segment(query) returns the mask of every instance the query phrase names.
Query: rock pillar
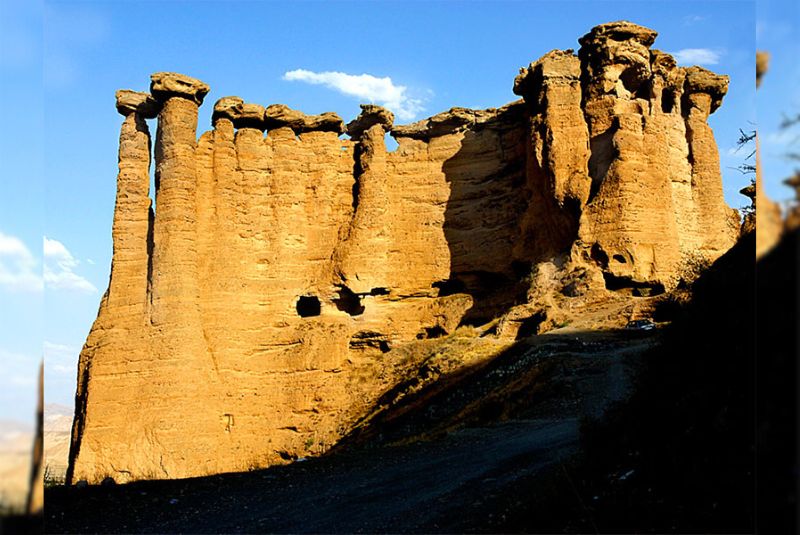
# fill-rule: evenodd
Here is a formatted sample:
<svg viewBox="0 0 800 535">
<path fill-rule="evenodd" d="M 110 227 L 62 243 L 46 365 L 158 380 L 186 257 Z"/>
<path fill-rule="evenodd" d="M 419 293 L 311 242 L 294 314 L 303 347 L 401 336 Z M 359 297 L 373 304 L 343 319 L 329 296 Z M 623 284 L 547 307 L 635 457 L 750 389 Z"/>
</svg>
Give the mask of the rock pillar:
<svg viewBox="0 0 800 535">
<path fill-rule="evenodd" d="M 680 258 L 678 233 L 673 215 L 672 188 L 669 173 L 663 164 L 666 154 L 662 154 L 654 161 L 649 154 L 661 143 L 657 115 L 663 112 L 652 105 L 651 91 L 654 86 L 651 46 L 657 35 L 655 31 L 624 21 L 597 26 L 579 40 L 585 115 L 590 137 L 589 173 L 591 177 L 591 190 L 588 204 L 582 215 L 579 236 L 584 252 L 609 275 L 625 281 L 671 284 Z"/>
<path fill-rule="evenodd" d="M 145 119 L 153 118 L 158 114 L 159 105 L 149 94 L 120 89 L 116 94 L 117 109 L 125 118 L 121 127 L 119 148 L 116 204 L 112 229 L 113 243 L 113 256 L 107 306 L 114 309 L 121 316 L 141 321 L 147 294 L 152 238 L 152 209 L 149 195 L 150 177 L 150 134 Z"/>
<path fill-rule="evenodd" d="M 696 205 L 699 226 L 703 229 L 714 229 L 726 224 L 730 227 L 730 232 L 706 232 L 703 236 L 702 250 L 720 254 L 732 247 L 739 222 L 736 212 L 725 204 L 721 179 L 719 153 L 712 129 L 707 123 L 708 117 L 721 105 L 722 99 L 727 92 L 729 80 L 727 76 L 718 75 L 700 67 L 691 67 L 686 69 L 683 109 L 686 125 L 686 137 L 688 141 L 690 160 L 692 167 L 692 190 Z"/>
<path fill-rule="evenodd" d="M 391 112 L 375 105 L 362 105 L 362 112 L 357 119 L 348 124 L 348 132 L 352 139 L 357 141 L 355 152 L 356 164 L 355 183 L 353 194 L 355 210 L 347 238 L 338 252 L 337 272 L 344 285 L 354 293 L 368 293 L 374 288 L 390 286 L 387 277 L 390 268 L 387 256 L 391 240 L 387 234 L 390 229 L 391 221 L 387 220 L 388 199 L 387 192 L 387 161 L 385 135 L 393 125 L 394 117 Z"/>
<path fill-rule="evenodd" d="M 514 92 L 524 98 L 530 110 L 531 132 L 534 153 L 539 165 L 546 173 L 547 194 L 557 200 L 560 205 L 571 202 L 575 207 L 583 207 L 589 198 L 591 180 L 586 166 L 589 159 L 589 135 L 581 106 L 582 98 L 580 60 L 570 51 L 553 50 L 526 68 L 521 69 L 520 75 L 515 79 Z"/>
<path fill-rule="evenodd" d="M 112 230 L 113 242 L 113 254 L 109 287 L 100 304 L 99 313 L 79 357 L 75 413 L 67 483 L 93 476 L 92 465 L 98 461 L 97 452 L 92 445 L 83 443 L 82 438 L 95 421 L 94 416 L 103 419 L 107 401 L 114 402 L 117 385 L 104 385 L 99 389 L 91 388 L 91 371 L 115 368 L 113 359 L 94 358 L 99 351 L 107 355 L 122 354 L 133 360 L 142 341 L 128 333 L 144 325 L 152 263 L 153 212 L 149 195 L 150 175 L 150 135 L 145 119 L 155 118 L 160 106 L 149 94 L 126 90 L 116 91 L 116 109 L 125 118 L 121 126 L 118 159 L 117 192 Z M 104 436 L 105 428 L 98 433 Z"/>
<path fill-rule="evenodd" d="M 154 325 L 177 322 L 182 323 L 182 318 L 190 318 L 197 301 L 197 262 L 195 153 L 198 107 L 209 90 L 208 86 L 198 80 L 174 73 L 157 73 L 152 75 L 151 92 L 163 104 L 158 119 L 158 130 L 156 144 L 156 213 L 154 229 L 154 270 L 153 275 L 151 320 Z"/>
<path fill-rule="evenodd" d="M 217 380 L 218 366 L 206 343 L 200 309 L 200 284 L 198 275 L 197 172 L 196 136 L 198 108 L 210 88 L 203 82 L 177 73 L 156 73 L 151 76 L 151 93 L 161 104 L 155 150 L 156 174 L 156 200 L 150 318 L 153 328 L 151 348 L 161 358 L 152 362 L 162 379 L 147 387 L 153 402 L 136 424 L 145 439 L 135 445 L 135 455 L 141 455 L 141 465 L 155 465 L 163 477 L 180 477 L 191 472 L 201 450 L 211 463 L 216 456 L 215 447 L 220 447 L 219 438 L 225 431 L 219 423 Z M 196 408 L 178 422 L 170 416 L 176 405 Z M 195 443 L 186 449 L 175 448 L 175 444 L 188 434 L 195 435 Z"/>
</svg>

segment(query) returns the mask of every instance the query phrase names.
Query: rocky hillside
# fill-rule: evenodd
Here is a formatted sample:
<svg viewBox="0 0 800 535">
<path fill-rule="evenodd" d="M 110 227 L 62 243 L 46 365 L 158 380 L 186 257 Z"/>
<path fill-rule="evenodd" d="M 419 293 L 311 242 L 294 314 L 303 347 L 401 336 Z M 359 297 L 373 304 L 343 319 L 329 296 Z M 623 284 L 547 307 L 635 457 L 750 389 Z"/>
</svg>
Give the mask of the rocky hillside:
<svg viewBox="0 0 800 535">
<path fill-rule="evenodd" d="M 68 464 L 70 439 L 74 412 L 72 408 L 56 404 L 45 404 L 44 411 L 43 429 L 44 433 L 44 455 L 45 477 L 49 483 L 63 482 L 65 477 Z"/>
</svg>

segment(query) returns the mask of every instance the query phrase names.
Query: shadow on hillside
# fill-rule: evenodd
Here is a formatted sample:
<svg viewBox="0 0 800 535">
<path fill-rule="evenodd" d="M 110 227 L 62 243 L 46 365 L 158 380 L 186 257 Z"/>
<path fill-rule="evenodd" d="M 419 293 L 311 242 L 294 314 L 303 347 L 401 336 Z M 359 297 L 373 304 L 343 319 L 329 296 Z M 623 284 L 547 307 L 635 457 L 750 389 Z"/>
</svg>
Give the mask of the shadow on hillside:
<svg viewBox="0 0 800 535">
<path fill-rule="evenodd" d="M 565 474 L 568 484 L 561 484 L 548 496 L 541 496 L 541 481 L 515 490 L 527 498 L 499 527 L 501 531 L 534 531 L 546 526 L 581 532 L 753 532 L 755 527 L 755 306 L 754 235 L 749 235 L 721 258 L 693 284 L 693 296 L 664 332 L 663 343 L 648 352 L 630 400 L 615 406 L 601 423 L 586 422 L 582 431 L 582 459 Z"/>
<path fill-rule="evenodd" d="M 397 396 L 413 383 L 412 376 L 424 375 L 425 362 L 416 368 L 403 383 L 386 393 L 381 402 L 389 406 L 331 452 L 321 457 L 256 471 L 179 480 L 136 482 L 124 485 L 102 485 L 85 488 L 61 487 L 46 489 L 46 520 L 48 532 L 321 532 L 338 533 L 367 532 L 460 531 L 487 526 L 487 510 L 473 505 L 487 500 L 487 494 L 500 495 L 508 482 L 525 475 L 534 476 L 570 455 L 577 443 L 578 427 L 574 407 L 568 409 L 553 400 L 570 400 L 575 393 L 569 379 L 581 374 L 588 383 L 605 373 L 615 349 L 631 341 L 643 341 L 653 336 L 628 331 L 535 336 L 521 341 L 484 364 L 437 378 L 408 396 Z M 423 516 L 408 514 L 418 509 L 425 512 Z M 392 448 L 379 446 L 393 441 Z M 474 513 L 464 514 L 472 506 Z"/>
<path fill-rule="evenodd" d="M 580 381 L 592 381 L 609 375 L 608 368 L 619 360 L 613 354 L 621 348 L 654 343 L 659 334 L 619 329 L 603 331 L 574 331 L 567 334 L 550 334 L 526 338 L 518 341 L 493 357 L 471 366 L 458 368 L 450 373 L 441 373 L 434 362 L 427 360 L 408 372 L 404 378 L 380 397 L 365 417 L 330 451 L 334 454 L 349 449 L 440 438 L 458 428 L 487 426 L 512 419 L 589 417 L 603 410 L 600 392 L 578 391 Z M 613 377 L 620 385 L 597 384 L 597 390 L 607 388 L 622 396 L 626 389 L 627 377 Z"/>
<path fill-rule="evenodd" d="M 800 464 L 798 460 L 798 387 L 800 380 L 798 373 L 799 345 L 798 312 L 800 305 L 800 289 L 798 285 L 798 264 L 800 260 L 800 228 L 787 233 L 775 248 L 759 260 L 756 266 L 757 287 L 756 318 L 758 356 L 755 371 L 757 395 L 757 461 L 758 465 L 757 508 L 757 526 L 760 533 L 797 533 L 800 510 L 798 503 L 798 486 L 800 482 Z"/>
</svg>

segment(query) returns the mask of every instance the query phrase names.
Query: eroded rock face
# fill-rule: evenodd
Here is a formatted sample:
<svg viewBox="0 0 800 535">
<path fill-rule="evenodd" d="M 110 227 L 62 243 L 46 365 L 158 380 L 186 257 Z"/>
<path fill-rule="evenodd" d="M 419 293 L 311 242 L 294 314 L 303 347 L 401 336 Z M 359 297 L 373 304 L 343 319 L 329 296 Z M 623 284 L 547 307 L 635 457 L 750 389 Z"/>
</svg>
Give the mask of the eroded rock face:
<svg viewBox="0 0 800 535">
<path fill-rule="evenodd" d="M 130 90 L 118 90 L 115 95 L 116 99 L 116 107 L 118 112 L 125 116 L 135 112 L 140 114 L 142 118 L 148 119 L 156 117 L 160 109 L 159 103 L 149 94 Z"/>
<path fill-rule="evenodd" d="M 151 75 L 150 91 L 158 100 L 163 100 L 172 96 L 179 96 L 191 100 L 198 105 L 202 104 L 204 98 L 210 90 L 210 86 L 199 80 L 179 73 L 169 72 L 159 72 Z"/>
<path fill-rule="evenodd" d="M 345 132 L 345 126 L 343 120 L 336 114 L 332 112 L 327 112 L 317 115 L 308 115 L 302 112 L 290 108 L 282 104 L 274 104 L 267 107 L 264 116 L 265 126 L 270 129 L 277 129 L 283 127 L 287 127 L 293 130 L 297 134 L 314 131 L 318 131 L 333 132 L 337 134 L 341 134 Z"/>
<path fill-rule="evenodd" d="M 599 26 L 581 39 L 581 52 L 553 51 L 520 71 L 513 89 L 523 99 L 488 111 L 454 108 L 410 125 L 395 125 L 391 111 L 369 104 L 347 127 L 332 113 L 310 116 L 278 104 L 264 108 L 235 97 L 220 98 L 214 106 L 213 129 L 197 137 L 197 111 L 209 87 L 197 80 L 172 73 L 153 74 L 151 90 L 159 116 L 155 145 L 156 211 L 149 201 L 150 137 L 144 119 L 152 114 L 148 98 L 123 95 L 113 266 L 109 286 L 81 356 L 69 480 L 176 478 L 261 467 L 325 451 L 367 414 L 405 368 L 462 325 L 476 325 L 502 349 L 516 338 L 558 327 L 589 306 L 603 319 L 605 302 L 642 311 L 636 302 L 673 287 L 691 262 L 716 258 L 732 244 L 739 226 L 728 226 L 735 214 L 724 205 L 716 144 L 706 121 L 724 97 L 728 79 L 698 68 L 680 69 L 669 55 L 650 49 L 656 32 L 625 22 Z M 398 140 L 395 152 L 385 150 L 386 132 Z"/>
<path fill-rule="evenodd" d="M 694 262 L 693 258 L 715 258 L 731 247 L 738 233 L 738 216 L 723 201 L 718 150 L 706 117 L 718 107 L 727 89 L 728 79 L 697 67 L 681 68 L 666 53 L 649 50 L 656 32 L 623 22 L 599 26 L 582 38 L 580 53 L 584 110 L 589 136 L 591 192 L 581 215 L 577 246 L 587 259 L 594 261 L 619 282 L 642 283 L 648 282 L 670 288 L 676 284 L 686 263 Z"/>
<path fill-rule="evenodd" d="M 356 119 L 347 124 L 347 133 L 353 139 L 357 139 L 361 137 L 363 133 L 376 124 L 380 124 L 384 131 L 390 131 L 394 122 L 394 114 L 386 108 L 371 104 L 361 104 L 361 113 Z"/>
</svg>

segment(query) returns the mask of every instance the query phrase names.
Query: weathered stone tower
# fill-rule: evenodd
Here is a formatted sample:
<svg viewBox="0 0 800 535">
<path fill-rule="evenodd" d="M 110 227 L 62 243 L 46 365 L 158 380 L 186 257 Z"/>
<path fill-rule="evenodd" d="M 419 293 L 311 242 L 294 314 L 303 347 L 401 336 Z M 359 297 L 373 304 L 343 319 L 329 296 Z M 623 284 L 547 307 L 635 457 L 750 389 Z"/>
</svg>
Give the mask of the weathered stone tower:
<svg viewBox="0 0 800 535">
<path fill-rule="evenodd" d="M 706 118 L 720 105 L 729 80 L 698 67 L 682 68 L 667 54 L 651 49 L 657 33 L 625 21 L 596 27 L 580 40 L 580 52 L 552 51 L 520 72 L 513 89 L 523 99 L 489 111 L 455 108 L 411 125 L 395 126 L 389 111 L 369 104 L 347 128 L 335 113 L 309 116 L 280 105 L 265 107 L 228 96 L 216 101 L 212 129 L 197 138 L 197 113 L 210 87 L 197 80 L 174 73 L 154 73 L 149 94 L 119 91 L 116 106 L 124 118 L 120 138 L 118 189 L 113 227 L 114 251 L 110 283 L 81 356 L 68 480 L 179 478 L 264 466 L 318 451 L 337 441 L 392 383 L 394 367 L 414 356 L 405 349 L 453 332 L 461 324 L 481 324 L 500 318 L 497 343 L 512 343 L 520 322 L 539 314 L 543 295 L 553 290 L 576 311 L 584 297 L 645 296 L 673 289 L 692 260 L 713 260 L 732 246 L 738 231 L 738 216 L 724 204 L 717 148 Z M 145 118 L 159 117 L 155 144 L 156 210 L 149 198 L 150 136 Z M 388 153 L 384 141 L 387 131 L 399 142 L 398 150 Z"/>
</svg>

